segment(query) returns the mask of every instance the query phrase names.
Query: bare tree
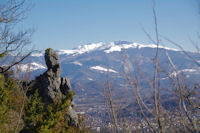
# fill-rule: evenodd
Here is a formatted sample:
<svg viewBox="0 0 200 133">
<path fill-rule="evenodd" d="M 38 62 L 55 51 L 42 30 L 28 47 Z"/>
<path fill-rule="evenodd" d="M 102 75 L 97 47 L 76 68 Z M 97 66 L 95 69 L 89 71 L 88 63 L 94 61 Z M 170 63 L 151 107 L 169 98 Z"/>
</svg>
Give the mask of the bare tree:
<svg viewBox="0 0 200 133">
<path fill-rule="evenodd" d="M 163 70 L 159 64 L 159 47 L 162 43 L 160 36 L 158 32 L 158 28 L 156 12 L 155 5 L 155 0 L 153 2 L 153 12 L 154 16 L 155 28 L 156 39 L 154 40 L 151 35 L 144 31 L 147 36 L 153 43 L 157 45 L 155 58 L 153 60 L 154 70 L 154 74 L 153 79 L 149 79 L 148 76 L 143 74 L 139 65 L 136 62 L 137 68 L 137 73 L 133 74 L 131 71 L 125 72 L 125 77 L 128 83 L 130 88 L 133 90 L 136 102 L 139 108 L 139 110 L 146 124 L 146 127 L 152 131 L 150 132 L 158 132 L 162 133 L 167 132 L 194 132 L 198 133 L 200 129 L 200 122 L 199 124 L 200 118 L 200 112 L 199 108 L 200 102 L 199 96 L 198 96 L 200 88 L 198 84 L 191 88 L 184 80 L 184 75 L 182 78 L 181 74 L 174 64 L 166 50 L 166 55 L 168 58 L 169 64 L 171 68 L 175 73 L 175 77 L 172 77 L 169 71 L 165 71 L 167 76 L 170 80 L 172 87 L 174 91 L 175 101 L 178 105 L 178 106 L 170 110 L 165 108 L 162 102 L 162 97 L 159 93 L 162 91 L 163 87 L 160 86 L 160 74 Z M 151 106 L 147 105 L 144 100 L 144 97 L 141 96 L 141 90 L 142 88 L 140 79 L 141 75 L 148 83 L 149 87 L 152 91 L 153 101 Z M 164 39 L 178 47 L 182 52 L 186 56 L 194 62 L 198 66 L 200 66 L 198 61 L 193 57 L 185 50 L 181 46 L 181 45 L 171 40 L 166 37 L 162 36 L 162 39 Z M 123 58 L 123 67 L 127 69 L 128 64 L 126 64 L 126 58 Z M 193 42 L 198 52 L 198 44 Z"/>
<path fill-rule="evenodd" d="M 24 18 L 25 20 L 25 13 L 29 10 L 29 6 L 26 5 L 25 0 L 6 0 L 0 2 L 0 58 L 0 73 L 4 73 L 11 69 L 14 66 L 20 63 L 21 62 L 30 55 L 33 51 L 31 48 L 30 50 L 31 36 L 34 30 L 30 29 L 23 31 L 17 31 L 16 27 L 17 27 Z"/>
<path fill-rule="evenodd" d="M 116 113 L 115 109 L 112 95 L 111 86 L 109 75 L 109 68 L 107 71 L 107 81 L 106 86 L 104 90 L 105 104 L 107 109 L 108 109 L 107 113 L 108 111 L 109 118 L 111 122 L 111 126 L 112 126 L 111 128 L 113 133 L 119 133 L 118 124 Z"/>
</svg>

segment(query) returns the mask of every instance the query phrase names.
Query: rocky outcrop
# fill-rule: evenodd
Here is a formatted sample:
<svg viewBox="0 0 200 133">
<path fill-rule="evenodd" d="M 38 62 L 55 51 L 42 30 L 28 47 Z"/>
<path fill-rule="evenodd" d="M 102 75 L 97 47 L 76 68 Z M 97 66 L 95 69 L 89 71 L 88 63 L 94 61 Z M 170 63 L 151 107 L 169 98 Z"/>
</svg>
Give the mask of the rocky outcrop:
<svg viewBox="0 0 200 133">
<path fill-rule="evenodd" d="M 53 103 L 56 100 L 61 99 L 65 97 L 70 93 L 68 92 L 72 92 L 72 88 L 69 80 L 65 77 L 60 77 L 61 73 L 61 67 L 59 62 L 59 58 L 58 54 L 52 49 L 50 48 L 45 51 L 45 61 L 48 68 L 48 70 L 41 75 L 37 77 L 36 78 L 36 79 L 30 82 L 30 86 L 31 90 L 27 92 L 27 95 L 30 96 L 37 90 L 38 90 L 39 95 L 42 99 L 42 100 L 45 104 L 46 105 Z M 73 98 L 71 101 L 71 105 L 69 108 L 68 115 L 70 116 L 70 120 L 69 124 L 72 125 L 77 125 L 78 123 L 78 117 L 76 111 L 75 113 Z"/>
</svg>

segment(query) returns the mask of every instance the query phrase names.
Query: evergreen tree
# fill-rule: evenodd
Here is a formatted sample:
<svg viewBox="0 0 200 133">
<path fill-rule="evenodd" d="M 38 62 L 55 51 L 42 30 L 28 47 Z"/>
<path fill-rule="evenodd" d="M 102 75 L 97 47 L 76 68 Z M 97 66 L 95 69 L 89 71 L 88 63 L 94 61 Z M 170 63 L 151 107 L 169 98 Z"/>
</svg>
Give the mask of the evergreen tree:
<svg viewBox="0 0 200 133">
<path fill-rule="evenodd" d="M 15 131 L 17 126 L 19 126 L 18 124 L 20 124 L 19 130 L 22 128 L 22 124 L 18 123 L 21 119 L 19 116 L 22 107 L 23 99 L 23 95 L 20 90 L 19 85 L 18 87 L 17 82 L 10 77 L 6 80 L 4 75 L 0 74 L 0 132 L 2 133 L 7 132 L 11 132 Z"/>
<path fill-rule="evenodd" d="M 0 75 L 0 132 L 6 132 L 8 130 L 9 120 L 8 121 L 9 109 L 10 109 L 9 106 L 8 89 L 5 89 L 4 78 L 4 76 L 2 75 Z"/>
<path fill-rule="evenodd" d="M 69 116 L 67 115 L 68 109 L 70 105 L 71 100 L 74 94 L 75 93 L 71 93 L 66 97 L 60 101 L 61 100 L 58 100 L 55 102 L 45 107 L 45 106 L 42 102 L 40 97 L 38 96 L 38 92 L 36 91 L 35 93 L 30 99 L 25 109 L 25 113 L 24 117 L 25 127 L 23 131 L 37 133 L 75 133 L 79 131 L 78 128 L 69 126 L 68 122 L 69 120 Z"/>
</svg>

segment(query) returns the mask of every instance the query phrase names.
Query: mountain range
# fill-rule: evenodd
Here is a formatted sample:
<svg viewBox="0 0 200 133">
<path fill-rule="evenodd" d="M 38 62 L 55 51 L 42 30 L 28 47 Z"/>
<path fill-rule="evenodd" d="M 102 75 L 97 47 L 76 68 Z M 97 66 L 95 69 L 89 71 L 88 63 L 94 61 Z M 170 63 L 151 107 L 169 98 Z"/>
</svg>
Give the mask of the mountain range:
<svg viewBox="0 0 200 133">
<path fill-rule="evenodd" d="M 70 50 L 56 50 L 60 57 L 60 61 L 62 69 L 62 76 L 65 76 L 69 78 L 76 93 L 75 99 L 77 103 L 82 103 L 103 102 L 104 90 L 107 86 L 107 82 L 109 79 L 111 86 L 112 90 L 116 97 L 118 96 L 122 97 L 122 90 L 126 90 L 127 93 L 124 96 L 130 95 L 130 88 L 127 83 L 126 76 L 130 74 L 134 76 L 138 74 L 144 75 L 150 79 L 154 78 L 153 77 L 154 69 L 154 63 L 153 63 L 156 53 L 157 45 L 153 44 L 142 44 L 124 41 L 114 41 L 116 42 L 104 43 L 103 42 L 97 43 L 93 43 L 85 45 L 82 45 Z M 187 52 L 187 56 L 185 52 L 177 49 L 159 46 L 159 65 L 161 85 L 162 83 L 164 87 L 169 87 L 170 78 L 175 78 L 179 74 L 185 79 L 187 79 L 187 82 L 192 84 L 198 81 L 200 74 L 200 69 L 197 64 L 200 60 L 198 54 L 193 52 Z M 17 66 L 22 72 L 30 72 L 32 78 L 42 73 L 46 70 L 46 66 L 44 61 L 44 57 L 43 53 L 37 53 L 31 55 L 26 61 L 21 64 Z M 141 83 L 144 89 L 141 91 L 148 92 L 146 94 L 150 93 L 148 82 L 140 75 Z M 173 63 L 176 67 L 177 71 L 174 70 L 169 61 L 169 56 Z M 192 61 L 196 59 L 196 63 Z"/>
</svg>

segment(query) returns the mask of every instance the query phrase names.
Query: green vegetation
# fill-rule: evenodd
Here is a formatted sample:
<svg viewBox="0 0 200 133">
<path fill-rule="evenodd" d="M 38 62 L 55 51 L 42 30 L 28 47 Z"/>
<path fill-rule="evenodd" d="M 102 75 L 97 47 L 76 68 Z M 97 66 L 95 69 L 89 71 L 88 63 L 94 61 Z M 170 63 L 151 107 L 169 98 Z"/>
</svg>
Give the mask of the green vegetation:
<svg viewBox="0 0 200 133">
<path fill-rule="evenodd" d="M 34 133 L 71 133 L 80 132 L 79 128 L 70 126 L 68 122 L 69 121 L 69 117 L 67 114 L 70 104 L 71 100 L 73 97 L 74 93 L 71 93 L 62 100 L 58 100 L 55 102 L 47 106 L 46 107 L 39 96 L 38 92 L 36 91 L 34 95 L 29 99 L 25 96 L 25 102 L 23 103 L 24 96 L 22 91 L 17 83 L 13 78 L 8 78 L 6 81 L 5 78 L 1 73 L 0 78 L 0 131 L 1 133 L 14 132 L 17 128 L 18 125 L 19 127 L 17 132 L 20 132 L 20 130 L 26 131 Z M 23 106 L 24 103 L 24 107 L 22 111 L 23 114 L 21 118 L 19 117 L 20 115 L 20 110 L 21 110 Z M 18 123 L 19 119 L 22 122 Z"/>
<path fill-rule="evenodd" d="M 42 99 L 38 96 L 38 92 L 36 91 L 34 95 L 28 102 L 28 104 L 26 108 L 25 109 L 24 121 L 26 125 L 25 124 L 25 129 L 26 131 L 36 133 L 34 132 L 43 133 L 51 133 L 55 132 L 57 133 L 61 132 L 64 133 L 77 132 L 75 128 L 69 126 L 68 123 L 69 118 L 67 114 L 68 108 L 70 105 L 71 98 L 73 97 L 73 93 L 72 93 L 61 101 L 58 100 L 58 101 L 45 107 L 41 100 Z"/>
<path fill-rule="evenodd" d="M 9 102 L 8 93 L 8 89 L 5 89 L 4 80 L 4 78 L 1 74 L 0 76 L 0 106 L 1 104 L 0 109 L 0 123 L 1 127 L 0 128 L 0 132 L 5 131 L 3 130 L 8 130 L 8 126 L 9 122 L 8 118 L 9 110 Z"/>
<path fill-rule="evenodd" d="M 20 120 L 19 116 L 23 101 L 23 96 L 18 87 L 17 83 L 12 78 L 8 78 L 6 81 L 5 78 L 1 73 L 0 78 L 0 131 L 1 133 L 6 132 L 11 132 L 15 130 L 16 129 L 18 120 Z M 20 126 L 22 126 L 21 123 Z"/>
</svg>

